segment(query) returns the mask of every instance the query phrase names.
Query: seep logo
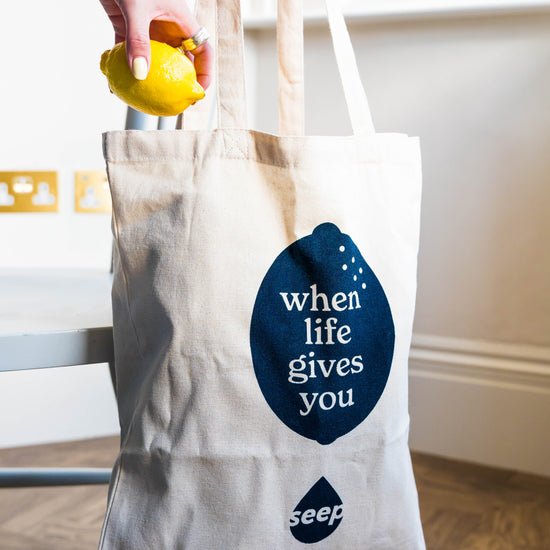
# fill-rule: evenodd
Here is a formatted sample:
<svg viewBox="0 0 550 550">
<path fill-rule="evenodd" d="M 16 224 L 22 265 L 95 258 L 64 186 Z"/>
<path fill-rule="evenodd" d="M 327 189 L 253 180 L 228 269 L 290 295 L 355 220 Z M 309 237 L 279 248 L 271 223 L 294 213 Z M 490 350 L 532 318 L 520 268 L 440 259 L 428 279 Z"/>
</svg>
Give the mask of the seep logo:
<svg viewBox="0 0 550 550">
<path fill-rule="evenodd" d="M 297 540 L 304 543 L 314 543 L 324 539 L 333 533 L 342 521 L 344 511 L 342 501 L 334 489 L 325 478 L 321 477 L 301 500 L 292 513 L 290 519 L 290 531 Z"/>
<path fill-rule="evenodd" d="M 394 349 L 394 326 L 389 304 L 381 284 L 350 237 L 340 232 L 336 224 L 324 223 L 315 228 L 313 233 L 294 242 L 277 257 L 264 278 L 256 299 L 252 316 L 250 335 L 253 364 L 259 386 L 268 404 L 281 421 L 298 434 L 326 445 L 352 430 L 370 414 L 383 392 L 389 375 Z"/>
</svg>

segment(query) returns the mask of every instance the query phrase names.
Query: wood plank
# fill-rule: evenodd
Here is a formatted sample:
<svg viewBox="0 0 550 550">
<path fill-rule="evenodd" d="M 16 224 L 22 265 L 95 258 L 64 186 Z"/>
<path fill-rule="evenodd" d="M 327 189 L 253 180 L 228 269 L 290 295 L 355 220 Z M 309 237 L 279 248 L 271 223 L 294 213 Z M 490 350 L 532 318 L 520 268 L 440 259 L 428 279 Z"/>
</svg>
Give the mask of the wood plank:
<svg viewBox="0 0 550 550">
<path fill-rule="evenodd" d="M 119 437 L 106 437 L 72 442 L 74 441 L 53 444 L 5 449 L 0 449 L 0 467 L 112 467 L 117 455 L 119 444 Z"/>
<path fill-rule="evenodd" d="M 537 476 L 492 468 L 417 453 L 413 453 L 413 463 L 418 489 L 423 523 L 427 546 L 431 550 L 545 550 L 550 548 L 550 479 Z"/>
<path fill-rule="evenodd" d="M 108 486 L 5 489 L 0 490 L 0 547 L 4 550 L 83 550 L 97 548 L 107 501 Z M 118 437 L 108 437 L 89 440 L 0 450 L 0 467 L 112 467 L 117 455 L 119 443 Z"/>
</svg>

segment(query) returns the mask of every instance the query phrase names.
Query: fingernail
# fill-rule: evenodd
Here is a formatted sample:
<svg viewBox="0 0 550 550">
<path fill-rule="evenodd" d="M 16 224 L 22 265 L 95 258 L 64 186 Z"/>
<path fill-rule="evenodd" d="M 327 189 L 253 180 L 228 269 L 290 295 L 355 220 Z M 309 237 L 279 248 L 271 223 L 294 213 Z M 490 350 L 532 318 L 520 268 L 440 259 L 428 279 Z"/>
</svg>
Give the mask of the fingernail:
<svg viewBox="0 0 550 550">
<path fill-rule="evenodd" d="M 146 58 L 142 57 L 137 57 L 133 59 L 132 66 L 132 72 L 134 77 L 138 80 L 145 80 L 147 76 L 148 71 L 147 66 L 147 62 Z"/>
</svg>

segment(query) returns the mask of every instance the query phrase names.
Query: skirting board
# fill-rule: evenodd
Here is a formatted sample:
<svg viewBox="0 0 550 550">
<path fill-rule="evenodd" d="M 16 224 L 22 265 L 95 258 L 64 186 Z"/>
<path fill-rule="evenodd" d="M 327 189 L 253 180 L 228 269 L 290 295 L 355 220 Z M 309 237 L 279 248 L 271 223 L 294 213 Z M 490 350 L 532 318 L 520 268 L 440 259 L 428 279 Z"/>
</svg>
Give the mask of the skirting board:
<svg viewBox="0 0 550 550">
<path fill-rule="evenodd" d="M 413 450 L 499 467 L 550 476 L 550 348 L 507 344 L 418 334 L 413 337 L 409 366 L 411 431 L 409 444 Z"/>
</svg>

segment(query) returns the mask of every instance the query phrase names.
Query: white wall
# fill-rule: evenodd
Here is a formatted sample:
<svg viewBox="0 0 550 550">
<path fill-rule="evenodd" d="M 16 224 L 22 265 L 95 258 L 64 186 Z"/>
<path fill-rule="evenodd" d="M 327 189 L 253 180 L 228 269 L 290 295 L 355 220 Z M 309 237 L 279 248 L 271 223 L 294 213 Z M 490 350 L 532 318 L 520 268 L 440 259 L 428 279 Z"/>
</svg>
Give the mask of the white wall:
<svg viewBox="0 0 550 550">
<path fill-rule="evenodd" d="M 547 155 L 550 145 L 550 10 L 538 13 L 488 14 L 476 17 L 449 16 L 382 19 L 354 18 L 350 30 L 378 131 L 399 131 L 421 136 L 424 176 L 418 294 L 414 344 L 411 355 L 411 445 L 418 450 L 550 475 L 550 441 L 547 430 L 550 413 L 550 184 Z M 306 127 L 309 134 L 347 134 L 350 130 L 326 28 L 315 20 L 306 26 Z M 267 24 L 257 24 L 258 91 L 257 124 L 260 130 L 276 132 L 275 34 Z"/>
<path fill-rule="evenodd" d="M 0 170 L 55 170 L 59 172 L 60 198 L 60 212 L 53 214 L 3 214 L 0 218 L 0 226 L 3 236 L 0 251 L 0 267 L 45 267 L 108 268 L 110 257 L 110 227 L 109 214 L 74 214 L 74 171 L 104 169 L 101 147 L 101 131 L 123 128 L 125 112 L 123 105 L 108 92 L 107 83 L 99 68 L 100 53 L 112 45 L 113 33 L 98 1 L 84 2 L 61 0 L 46 2 L 31 0 L 23 6 L 16 2 L 3 3 L 0 21 L 0 45 L 2 49 L 2 77 L 0 81 L 0 113 L 1 127 Z"/>
</svg>

